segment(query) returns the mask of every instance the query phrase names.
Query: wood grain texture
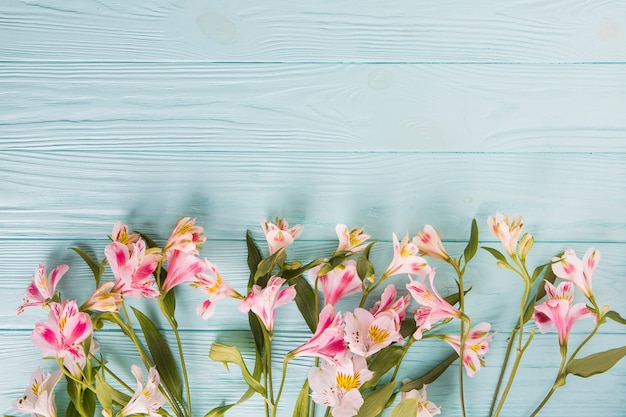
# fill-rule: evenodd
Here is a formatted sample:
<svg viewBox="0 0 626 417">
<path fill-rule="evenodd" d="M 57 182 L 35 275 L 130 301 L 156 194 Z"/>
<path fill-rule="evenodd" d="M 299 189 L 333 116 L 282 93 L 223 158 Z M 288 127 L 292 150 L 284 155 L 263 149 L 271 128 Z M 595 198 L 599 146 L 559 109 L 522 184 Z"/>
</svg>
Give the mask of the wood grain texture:
<svg viewBox="0 0 626 417">
<path fill-rule="evenodd" d="M 246 361 L 252 367 L 253 357 L 252 343 L 248 334 L 237 332 L 208 333 L 204 332 L 186 332 L 182 334 L 183 343 L 188 342 L 185 352 L 195 371 L 190 374 L 195 415 L 202 415 L 211 408 L 237 401 L 246 388 L 236 367 L 228 371 L 221 365 L 207 358 L 211 343 L 218 341 L 223 344 L 239 346 Z M 507 403 L 506 416 L 528 416 L 549 389 L 559 364 L 558 343 L 554 334 L 549 337 L 536 337 L 523 363 Z M 588 398 L 593 391 L 593 407 L 600 415 L 619 415 L 614 408 L 621 401 L 615 397 L 626 392 L 626 362 L 621 362 L 611 372 L 588 379 L 569 377 L 565 386 L 560 389 L 545 409 L 542 415 L 566 415 L 574 417 L 587 417 L 590 410 L 571 398 Z M 4 372 L 13 378 L 0 378 L 0 410 L 8 410 L 11 402 L 23 394 L 22 386 L 27 385 L 31 369 L 51 364 L 41 360 L 39 351 L 30 345 L 28 332 L 5 331 L 0 342 L 0 356 Z M 504 335 L 499 335 L 486 358 L 488 364 L 473 379 L 467 378 L 465 382 L 468 413 L 472 415 L 486 415 L 490 399 L 485 393 L 492 390 L 497 380 L 498 366 L 504 355 Z M 441 341 L 427 340 L 412 346 L 404 362 L 399 377 L 416 378 L 453 351 Z M 130 383 L 134 383 L 129 371 L 130 365 L 138 363 L 131 344 L 119 333 L 101 333 L 97 338 L 107 350 L 103 352 L 111 362 L 111 366 Z M 456 384 L 457 370 L 454 365 L 438 380 L 428 387 L 429 399 L 443 406 L 443 416 L 454 416 L 460 414 Z M 304 381 L 307 370 L 313 363 L 312 358 L 294 359 L 289 365 L 280 416 L 291 416 L 290 410 Z M 306 334 L 284 334 L 279 332 L 273 342 L 275 375 L 279 375 L 282 357 L 307 339 Z M 623 335 L 599 335 L 600 343 L 591 342 L 585 353 L 623 344 Z M 236 407 L 228 415 L 236 416 L 257 415 L 262 406 L 257 395 L 251 400 Z M 580 337 L 573 337 L 571 343 L 580 343 Z M 67 404 L 67 399 L 61 398 L 59 404 Z M 25 346 L 17 351 L 14 346 Z M 611 389 L 600 389 L 596 387 L 611 387 Z"/>
<path fill-rule="evenodd" d="M 304 239 L 326 238 L 338 222 L 367 225 L 374 239 L 388 239 L 393 231 L 417 230 L 427 223 L 437 225 L 447 240 L 467 239 L 472 218 L 482 219 L 481 228 L 486 235 L 485 219 L 496 211 L 523 214 L 538 239 L 572 242 L 624 242 L 624 214 L 626 210 L 626 154 L 548 154 L 417 153 L 253 152 L 217 152 L 183 151 L 172 154 L 147 150 L 143 152 L 5 152 L 0 154 L 1 200 L 0 238 L 37 237 L 87 239 L 107 233 L 116 220 L 131 221 L 138 229 L 163 236 L 181 215 L 197 216 L 213 239 L 242 239 L 246 229 L 256 228 L 262 218 L 285 217 L 294 223 L 308 224 Z"/>
<path fill-rule="evenodd" d="M 53 0 L 7 0 L 0 5 L 0 36 L 3 40 L 0 50 L 0 59 L 16 61 L 136 61 L 287 62 L 621 62 L 626 61 L 626 5 L 620 0 L 561 0 L 548 3 L 532 0 L 519 0 L 502 3 L 486 0 L 441 5 L 437 2 L 401 0 L 391 5 L 375 1 L 274 1 L 261 4 L 252 1 L 226 2 L 147 0 L 130 2 L 66 1 L 61 4 Z"/>
<path fill-rule="evenodd" d="M 103 252 L 106 241 L 69 242 L 65 241 L 0 240 L 0 265 L 4 265 L 1 287 L 5 303 L 0 304 L 0 330 L 31 330 L 36 319 L 46 315 L 38 308 L 31 308 L 17 318 L 15 312 L 39 262 L 45 262 L 49 272 L 60 263 L 67 263 L 71 269 L 63 278 L 58 287 L 64 299 L 77 299 L 79 306 L 91 295 L 95 288 L 91 272 L 76 253 L 66 249 L 70 246 L 77 246 L 89 251 L 99 260 L 104 258 Z M 501 333 L 508 334 L 518 319 L 518 311 L 512 306 L 517 304 L 523 293 L 523 284 L 516 274 L 497 268 L 494 258 L 482 249 L 469 267 L 465 281 L 467 287 L 473 287 L 466 299 L 467 312 L 475 322 L 488 321 Z M 219 302 L 215 316 L 209 320 L 203 320 L 196 315 L 196 306 L 207 298 L 206 294 L 184 285 L 177 289 L 177 320 L 181 329 L 213 332 L 249 329 L 247 317 L 238 310 L 236 300 L 229 299 Z M 601 253 L 602 259 L 594 275 L 594 292 L 600 305 L 607 305 L 626 317 L 626 301 L 623 296 L 626 291 L 626 282 L 623 278 L 625 243 L 617 244 L 596 244 L 595 248 Z M 223 276 L 235 290 L 245 294 L 249 275 L 246 263 L 246 242 L 210 240 L 200 254 L 216 264 Z M 337 244 L 333 241 L 297 242 L 289 249 L 289 259 L 308 262 L 317 257 L 329 257 Z M 571 245 L 563 242 L 542 243 L 538 241 L 529 258 L 529 268 L 548 262 L 558 253 L 570 247 L 581 257 L 589 246 L 581 243 Z M 304 332 L 307 327 L 294 304 L 280 308 L 277 317 L 277 328 Z M 437 269 L 436 286 L 444 296 L 457 292 L 453 270 L 441 262 L 429 258 L 429 263 Z M 393 254 L 391 241 L 378 242 L 373 250 L 372 259 L 379 275 L 388 266 Z M 167 322 L 157 314 L 158 308 L 154 300 L 140 301 L 128 296 L 128 302 L 144 311 L 150 311 L 160 328 L 168 328 Z M 407 275 L 391 277 L 388 282 L 396 284 L 399 293 L 406 294 Z M 339 309 L 352 309 L 359 304 L 360 294 L 348 297 L 338 305 Z M 626 328 L 610 322 L 600 332 L 626 335 Z M 447 250 L 456 257 L 463 252 L 464 243 L 445 242 Z M 366 306 L 370 308 L 379 296 L 382 288 L 369 298 Z M 590 324 L 583 325 L 573 331 L 588 332 Z M 482 245 L 499 248 L 501 244 L 487 241 Z M 111 271 L 107 268 L 104 280 L 113 280 Z M 414 301 L 411 310 L 418 305 Z M 258 241 L 264 251 L 263 242 Z"/>
<path fill-rule="evenodd" d="M 376 65 L 194 64 L 51 64 L 5 63 L 0 68 L 0 150 L 142 151 L 148 149 L 169 153 L 204 151 L 278 151 L 285 150 L 314 151 L 553 152 L 626 152 L 626 120 L 618 109 L 626 109 L 626 65 Z"/>
</svg>

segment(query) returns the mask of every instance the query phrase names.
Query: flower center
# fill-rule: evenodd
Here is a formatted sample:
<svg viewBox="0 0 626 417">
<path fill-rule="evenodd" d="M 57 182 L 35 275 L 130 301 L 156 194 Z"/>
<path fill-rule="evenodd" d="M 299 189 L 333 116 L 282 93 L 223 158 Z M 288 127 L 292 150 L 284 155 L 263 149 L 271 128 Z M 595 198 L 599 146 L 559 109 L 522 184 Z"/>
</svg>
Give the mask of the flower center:
<svg viewBox="0 0 626 417">
<path fill-rule="evenodd" d="M 369 329 L 369 335 L 372 341 L 377 344 L 383 343 L 388 337 L 390 333 L 388 330 L 384 330 L 379 328 L 376 326 L 371 326 Z"/>
<path fill-rule="evenodd" d="M 360 384 L 359 377 L 359 373 L 358 371 L 353 374 L 348 374 L 338 373 L 336 377 L 337 386 L 342 389 L 348 391 L 352 389 L 359 388 Z"/>
</svg>

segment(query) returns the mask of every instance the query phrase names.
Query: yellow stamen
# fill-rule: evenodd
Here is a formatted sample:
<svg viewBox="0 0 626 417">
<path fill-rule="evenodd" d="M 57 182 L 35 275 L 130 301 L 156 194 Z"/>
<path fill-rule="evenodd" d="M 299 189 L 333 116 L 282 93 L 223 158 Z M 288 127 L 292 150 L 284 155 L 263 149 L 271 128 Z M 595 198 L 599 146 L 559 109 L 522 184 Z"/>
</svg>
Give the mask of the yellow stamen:
<svg viewBox="0 0 626 417">
<path fill-rule="evenodd" d="M 347 374 L 338 373 L 336 377 L 337 386 L 342 389 L 348 391 L 355 388 L 359 388 L 361 384 L 359 380 L 359 373 L 358 371 L 353 374 L 345 375 Z"/>
<path fill-rule="evenodd" d="M 373 326 L 369 328 L 369 335 L 372 341 L 377 344 L 383 343 L 388 337 L 390 333 L 388 330 L 383 330 L 375 326 Z"/>
</svg>

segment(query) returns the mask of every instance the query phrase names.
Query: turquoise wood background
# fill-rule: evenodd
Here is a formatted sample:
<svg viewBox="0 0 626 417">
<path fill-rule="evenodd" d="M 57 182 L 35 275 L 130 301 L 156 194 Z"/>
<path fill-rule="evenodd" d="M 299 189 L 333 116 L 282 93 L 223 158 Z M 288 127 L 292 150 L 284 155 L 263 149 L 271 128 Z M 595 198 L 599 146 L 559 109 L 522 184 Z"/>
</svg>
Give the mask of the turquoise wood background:
<svg viewBox="0 0 626 417">
<path fill-rule="evenodd" d="M 3 0 L 0 4 L 0 289 L 0 411 L 10 412 L 12 401 L 21 396 L 31 373 L 41 361 L 40 352 L 29 343 L 36 311 L 15 317 L 15 309 L 38 263 L 69 263 L 70 271 L 59 286 L 67 297 L 86 297 L 88 270 L 67 247 L 79 245 L 101 255 L 113 224 L 118 220 L 163 239 L 179 216 L 194 216 L 210 236 L 202 254 L 217 264 L 234 287 L 243 291 L 247 277 L 244 235 L 247 228 L 261 239 L 258 221 L 278 215 L 306 227 L 291 254 L 306 259 L 335 248 L 334 224 L 364 225 L 380 244 L 374 254 L 377 265 L 384 267 L 390 258 L 390 233 L 414 233 L 428 222 L 439 229 L 450 252 L 459 254 L 473 217 L 479 219 L 482 242 L 497 246 L 486 227 L 486 218 L 497 211 L 522 214 L 537 242 L 533 255 L 537 263 L 570 246 L 580 254 L 594 245 L 604 256 L 593 278 L 598 301 L 626 314 L 626 4 L 623 0 L 395 1 L 193 1 Z M 236 400 L 244 388 L 237 374 L 206 358 L 211 342 L 239 343 L 251 359 L 245 318 L 231 301 L 222 302 L 215 317 L 204 323 L 193 312 L 202 295 L 185 288 L 180 290 L 178 312 L 191 370 L 196 413 Z M 471 416 L 485 415 L 514 314 L 501 314 L 522 292 L 517 277 L 496 268 L 488 253 L 480 252 L 467 278 L 473 287 L 467 305 L 474 320 L 491 320 L 498 331 L 486 367 L 468 385 L 468 409 Z M 546 416 L 626 416 L 626 362 L 607 373 L 587 380 L 571 377 L 542 414 Z M 555 333 L 536 338 L 508 402 L 507 416 L 527 416 L 550 386 L 560 360 Z M 286 353 L 308 337 L 305 326 L 288 307 L 279 319 L 275 350 Z M 448 373 L 428 389 L 430 398 L 443 406 L 443 416 L 459 416 L 455 371 Z M 403 371 L 413 377 L 450 351 L 435 341 L 413 351 Z M 120 333 L 108 330 L 99 336 L 112 362 L 127 367 L 136 361 Z M 589 352 L 626 345 L 625 328 L 610 323 L 590 345 Z M 294 402 L 311 360 L 292 361 L 284 406 Z M 260 415 L 261 402 L 255 399 L 230 411 L 233 416 Z M 579 341 L 591 325 L 580 322 L 571 338 Z M 451 276 L 442 269 L 443 282 L 452 290 Z"/>
</svg>

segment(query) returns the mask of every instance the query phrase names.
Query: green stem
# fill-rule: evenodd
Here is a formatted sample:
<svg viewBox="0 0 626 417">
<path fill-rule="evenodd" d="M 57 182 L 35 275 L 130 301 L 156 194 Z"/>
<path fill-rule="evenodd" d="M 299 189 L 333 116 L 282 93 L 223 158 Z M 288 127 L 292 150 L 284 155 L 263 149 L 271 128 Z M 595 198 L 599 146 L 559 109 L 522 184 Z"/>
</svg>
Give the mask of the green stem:
<svg viewBox="0 0 626 417">
<path fill-rule="evenodd" d="M 463 371 L 464 372 L 463 354 L 467 335 L 470 327 L 469 322 L 467 332 L 465 328 L 465 319 L 469 320 L 464 313 L 464 296 L 463 277 L 463 273 L 460 269 L 458 263 L 454 258 L 447 261 L 454 269 L 457 273 L 458 279 L 457 283 L 459 288 L 459 309 L 462 315 L 462 318 L 460 326 L 460 330 L 461 336 L 460 341 L 459 356 L 460 360 L 459 365 L 459 390 L 461 411 L 463 417 L 466 417 L 464 398 Z"/>
<path fill-rule="evenodd" d="M 185 388 L 185 392 L 187 400 L 187 409 L 188 417 L 192 417 L 190 390 L 187 370 L 184 357 L 180 335 L 177 329 L 177 326 L 173 319 L 169 315 L 164 313 L 173 331 L 177 343 L 177 347 L 181 364 L 182 369 Z"/>
<path fill-rule="evenodd" d="M 395 367 L 394 373 L 392 374 L 390 382 L 396 381 L 395 380 L 395 379 L 398 373 L 402 362 L 411 345 L 417 340 L 412 337 L 414 336 L 410 336 L 407 342 L 403 348 L 402 354 Z"/>
<path fill-rule="evenodd" d="M 495 417 L 499 416 L 499 415 L 507 397 L 510 390 L 512 386 L 515 374 L 518 368 L 525 350 L 526 350 L 530 343 L 534 335 L 534 329 L 530 334 L 530 335 L 527 341 L 523 347 L 517 350 L 516 358 L 514 362 L 513 367 L 506 386 L 502 396 L 499 402 L 495 412 L 493 415 Z"/>
<path fill-rule="evenodd" d="M 128 385 L 112 371 L 106 366 L 105 362 L 99 359 L 94 355 L 90 354 L 91 358 L 99 365 L 100 365 L 103 370 L 113 378 L 124 388 L 131 393 L 135 391 Z"/>
<path fill-rule="evenodd" d="M 269 396 L 268 398 L 269 402 L 273 405 L 275 404 L 274 400 L 273 387 L 272 371 L 271 354 L 271 336 L 269 335 L 267 329 L 263 331 L 264 337 L 265 351 L 264 349 L 266 372 L 266 388 L 268 391 Z"/>
<path fill-rule="evenodd" d="M 388 278 L 387 274 L 383 273 L 379 279 L 379 280 L 375 282 L 375 283 L 368 287 L 363 287 L 363 295 L 360 301 L 359 306 L 359 307 L 363 307 L 369 295 L 372 292 L 384 281 Z"/>
<path fill-rule="evenodd" d="M 147 370 L 148 369 L 155 365 L 154 364 L 139 341 L 132 326 L 128 324 L 117 314 L 112 314 L 113 320 L 131 340 L 135 346 Z M 165 389 L 163 385 L 159 383 L 159 390 L 164 396 L 172 409 L 177 416 L 184 415 L 178 404 L 174 399 L 169 391 Z M 128 323 L 130 323 L 130 318 L 124 300 L 122 303 L 122 310 Z"/>
<path fill-rule="evenodd" d="M 492 417 L 493 413 L 503 380 L 510 356 L 515 339 L 515 335 L 518 331 L 517 327 L 512 330 L 511 335 L 508 342 L 504 360 L 502 364 L 498 380 L 493 396 L 488 415 L 488 417 Z"/>
<path fill-rule="evenodd" d="M 555 382 L 548 393 L 537 407 L 529 417 L 535 417 L 543 407 L 549 400 L 556 390 L 563 384 L 561 381 L 565 377 L 564 372 L 566 362 L 566 358 L 567 346 L 561 348 L 562 360 Z"/>
<path fill-rule="evenodd" d="M 289 354 L 287 354 L 284 359 L 283 364 L 282 375 L 279 390 L 274 403 L 273 413 L 273 417 L 275 417 L 278 406 L 283 389 L 286 376 L 287 369 L 288 363 L 291 359 L 293 357 Z"/>
</svg>

